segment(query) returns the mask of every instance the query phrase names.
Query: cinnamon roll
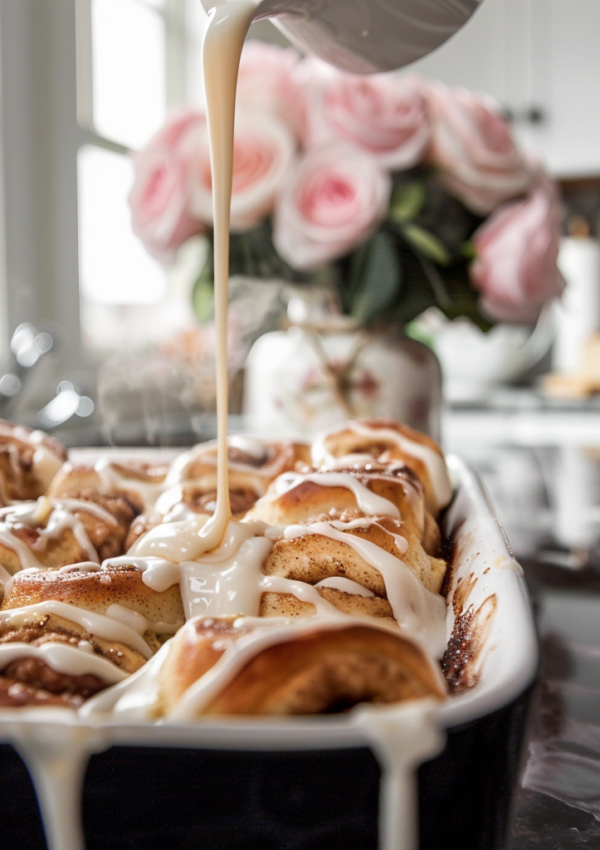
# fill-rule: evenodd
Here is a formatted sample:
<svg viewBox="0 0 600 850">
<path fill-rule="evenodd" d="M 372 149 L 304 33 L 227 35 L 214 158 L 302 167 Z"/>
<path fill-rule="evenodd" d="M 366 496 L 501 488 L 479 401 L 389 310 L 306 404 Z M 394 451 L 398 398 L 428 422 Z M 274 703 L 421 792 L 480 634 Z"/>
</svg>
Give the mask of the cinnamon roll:
<svg viewBox="0 0 600 850">
<path fill-rule="evenodd" d="M 198 619 L 187 622 L 174 639 L 160 676 L 160 705 L 164 714 L 183 719 L 214 715 L 307 715 L 339 712 L 362 702 L 390 703 L 427 696 L 441 699 L 445 692 L 439 672 L 419 646 L 396 632 L 359 623 L 314 624 L 301 630 L 286 628 L 263 628 L 236 623 L 230 619 Z M 214 667 L 212 681 L 202 678 Z"/>
<path fill-rule="evenodd" d="M 150 509 L 163 491 L 169 467 L 165 464 L 154 464 L 133 461 L 123 462 L 102 458 L 93 465 L 66 463 L 53 481 L 47 492 L 48 497 L 52 499 L 75 499 L 99 502 L 106 497 L 120 498 L 129 502 L 136 516 Z"/>
<path fill-rule="evenodd" d="M 334 468 L 352 465 L 363 466 L 375 460 L 384 464 L 393 461 L 401 461 L 414 472 L 422 483 L 428 508 L 435 518 L 450 501 L 452 489 L 442 452 L 439 446 L 432 438 L 415 430 L 404 424 L 391 420 L 363 420 L 349 422 L 318 437 L 313 444 L 311 455 L 313 464 L 322 468 Z"/>
<path fill-rule="evenodd" d="M 385 465 L 373 462 L 368 468 L 345 468 L 334 471 L 316 470 L 284 474 L 274 481 L 263 498 L 248 513 L 249 518 L 262 520 L 274 525 L 284 525 L 309 522 L 323 515 L 336 518 L 346 511 L 356 512 L 354 516 L 370 516 L 389 517 L 400 520 L 405 534 L 415 536 L 431 554 L 439 554 L 441 541 L 439 528 L 425 506 L 422 483 L 406 465 L 396 463 Z"/>
<path fill-rule="evenodd" d="M 245 436 L 233 436 L 228 438 L 228 462 L 229 472 L 233 487 L 247 488 L 259 495 L 263 495 L 269 483 L 284 472 L 294 469 L 297 464 L 310 464 L 310 450 L 308 445 L 291 442 L 274 442 L 268 443 L 259 439 Z M 180 456 L 173 464 L 168 477 L 168 483 L 175 484 L 192 481 L 205 490 L 216 490 L 217 482 L 217 445 L 215 441 L 197 446 Z"/>
<path fill-rule="evenodd" d="M 0 420 L 0 505 L 7 505 L 16 500 L 33 500 L 44 494 L 52 481 L 67 459 L 67 450 L 62 444 L 42 432 L 19 426 Z"/>
<path fill-rule="evenodd" d="M 133 524 L 126 543 L 127 550 L 144 534 L 161 522 L 171 522 L 186 519 L 194 515 L 211 516 L 215 511 L 217 490 L 217 447 L 215 442 L 199 445 L 180 455 L 174 462 L 165 481 L 164 491 L 157 500 L 152 510 L 137 518 Z M 288 470 L 305 466 L 309 459 L 309 446 L 300 443 L 284 442 L 269 443 L 250 437 L 230 437 L 228 441 L 229 494 L 233 519 L 241 520 L 265 492 L 269 484 L 275 477 Z"/>
<path fill-rule="evenodd" d="M 124 551 L 125 540 L 135 513 L 133 506 L 123 496 L 107 496 L 94 492 L 84 491 L 79 498 L 51 499 L 44 496 L 36 502 L 28 502 L 3 509 L 0 513 L 0 565 L 11 574 L 27 568 L 44 569 L 63 566 L 85 561 L 100 562 L 105 559 L 121 555 Z"/>
<path fill-rule="evenodd" d="M 143 584 L 141 571 L 132 565 L 101 567 L 89 564 L 42 572 L 30 571 L 18 573 L 0 609 L 0 705 L 17 707 L 27 705 L 59 705 L 75 707 L 94 694 L 110 685 L 118 683 L 137 670 L 160 648 L 162 636 L 174 633 L 183 624 L 183 612 L 178 587 L 174 586 L 159 594 Z"/>
</svg>

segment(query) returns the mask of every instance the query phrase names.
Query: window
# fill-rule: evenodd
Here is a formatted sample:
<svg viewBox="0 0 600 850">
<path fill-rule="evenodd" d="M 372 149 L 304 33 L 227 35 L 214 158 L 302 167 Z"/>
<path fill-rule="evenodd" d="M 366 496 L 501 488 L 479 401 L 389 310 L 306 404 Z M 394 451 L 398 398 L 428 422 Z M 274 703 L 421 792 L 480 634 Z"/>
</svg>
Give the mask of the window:
<svg viewBox="0 0 600 850">
<path fill-rule="evenodd" d="M 78 367 L 88 353 L 114 346 L 115 341 L 147 335 L 159 311 L 163 316 L 165 300 L 187 302 L 187 289 L 178 270 L 168 275 L 146 253 L 131 231 L 126 200 L 133 175 L 128 152 L 142 145 L 161 124 L 169 105 L 197 98 L 198 85 L 187 85 L 196 71 L 204 16 L 199 0 L 0 0 L 0 351 L 6 352 L 12 330 L 24 320 L 52 327 L 60 340 L 64 366 Z"/>
<path fill-rule="evenodd" d="M 80 279 L 81 325 L 84 344 L 93 349 L 111 349 L 125 338 L 134 341 L 157 336 L 158 328 L 169 331 L 168 315 L 178 321 L 185 315 L 186 303 L 174 310 L 172 301 L 185 297 L 178 284 L 177 270 L 169 275 L 149 256 L 130 229 L 127 199 L 133 175 L 128 151 L 141 148 L 163 122 L 169 105 L 190 100 L 186 84 L 187 58 L 199 49 L 199 27 L 187 0 L 77 0 L 77 32 L 78 124 L 87 134 L 87 142 L 78 150 L 79 265 Z M 171 308 L 165 313 L 166 300 Z"/>
</svg>

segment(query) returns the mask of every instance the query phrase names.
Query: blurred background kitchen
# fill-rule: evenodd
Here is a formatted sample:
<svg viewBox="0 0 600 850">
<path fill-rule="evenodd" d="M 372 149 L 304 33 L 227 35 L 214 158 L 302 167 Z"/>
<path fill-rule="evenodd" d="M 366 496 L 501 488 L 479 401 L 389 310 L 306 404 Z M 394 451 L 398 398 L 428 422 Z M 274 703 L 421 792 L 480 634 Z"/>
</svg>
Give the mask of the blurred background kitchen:
<svg viewBox="0 0 600 850">
<path fill-rule="evenodd" d="M 466 26 L 436 52 L 404 72 L 494 97 L 522 156 L 536 155 L 561 192 L 559 265 L 567 285 L 560 300 L 554 271 L 546 269 L 532 314 L 489 326 L 470 300 L 472 317 L 448 321 L 448 267 L 438 233 L 423 226 L 424 184 L 420 177 L 395 183 L 394 227 L 420 260 L 431 297 L 419 307 L 404 302 L 393 328 L 379 320 L 399 305 L 400 277 L 406 295 L 410 264 L 396 274 L 396 291 L 376 312 L 378 293 L 361 280 L 340 299 L 330 274 L 290 275 L 290 263 L 280 264 L 280 277 L 260 273 L 265 255 L 274 260 L 269 238 L 263 256 L 250 241 L 237 240 L 231 327 L 231 431 L 270 424 L 260 419 L 267 410 L 277 429 L 301 421 L 306 432 L 341 415 L 370 415 L 401 399 L 399 413 L 437 433 L 439 415 L 444 446 L 470 459 L 483 475 L 519 557 L 560 592 L 547 591 L 543 628 L 571 649 L 571 680 L 553 670 L 555 693 L 566 692 L 577 722 L 594 720 L 577 707 L 600 673 L 597 605 L 569 607 L 562 592 L 571 580 L 570 601 L 588 592 L 581 576 L 595 578 L 600 561 L 600 144 L 600 4 L 595 0 L 486 0 Z M 191 227 L 166 264 L 153 257 L 132 229 L 133 152 L 146 148 L 176 107 L 201 109 L 200 47 L 205 18 L 199 0 L 0 0 L 0 363 L 0 416 L 53 433 L 69 445 L 185 445 L 214 436 L 213 336 L 210 321 L 210 240 L 207 228 Z M 587 725 L 579 742 L 534 737 L 512 848 L 598 846 L 599 746 Z M 277 381 L 272 365 L 310 365 L 301 376 L 288 369 L 281 379 L 288 394 L 275 399 L 264 392 Z M 251 36 L 280 45 L 285 41 L 269 22 L 254 24 Z M 466 212 L 471 230 L 494 206 Z M 388 267 L 385 252 L 377 254 L 372 277 Z M 463 272 L 475 257 L 464 254 Z M 354 369 L 367 352 L 372 360 Z"/>
<path fill-rule="evenodd" d="M 191 299 L 205 247 L 201 236 L 186 241 L 173 264 L 165 266 L 150 256 L 133 232 L 127 199 L 133 180 L 130 152 L 142 148 L 163 124 L 172 106 L 202 103 L 199 51 L 205 17 L 197 0 L 3 0 L 0 4 L 1 120 L 1 276 L 0 350 L 5 365 L 0 382 L 1 410 L 6 417 L 59 430 L 70 443 L 181 441 L 210 434 L 212 405 L 208 332 L 201 332 Z M 555 433 L 594 434 L 598 407 L 594 380 L 600 381 L 600 356 L 592 344 L 600 323 L 600 252 L 595 236 L 600 219 L 600 79 L 595 38 L 600 12 L 593 0 L 577 0 L 576 9 L 564 0 L 487 0 L 465 27 L 433 54 L 405 71 L 492 95 L 508 117 L 520 149 L 536 152 L 560 187 L 564 204 L 563 241 L 559 263 L 569 284 L 560 306 L 545 310 L 537 325 L 499 323 L 486 335 L 464 319 L 449 325 L 431 310 L 420 332 L 438 353 L 445 376 L 445 438 L 451 446 L 484 428 L 493 439 L 552 439 Z M 245 300 L 255 306 L 232 357 L 235 376 L 231 410 L 241 413 L 243 370 L 248 340 L 276 327 L 286 306 L 264 294 L 258 307 L 254 294 Z M 254 36 L 282 42 L 283 38 L 267 21 L 255 25 Z M 31 323 L 42 336 L 25 327 L 10 341 L 21 323 Z"/>
<path fill-rule="evenodd" d="M 179 106 L 200 110 L 202 99 L 200 51 L 205 15 L 198 0 L 0 0 L 0 290 L 1 416 L 53 432 L 71 445 L 177 445 L 212 437 L 214 428 L 213 337 L 202 288 L 207 249 L 206 233 L 190 236 L 164 263 L 154 258 L 133 231 L 129 198 L 134 178 L 131 153 L 144 148 Z M 536 499 L 539 510 L 522 512 L 518 498 L 508 497 L 505 517 L 523 525 L 512 537 L 523 552 L 572 528 L 560 543 L 587 545 L 589 529 L 579 539 L 570 524 L 595 526 L 599 516 L 574 509 L 595 487 L 586 447 L 598 442 L 600 369 L 600 248 L 595 235 L 600 227 L 600 61 L 596 46 L 600 9 L 590 0 L 516 0 L 486 0 L 467 25 L 437 51 L 401 73 L 490 94 L 509 121 L 513 138 L 523 156 L 535 153 L 558 186 L 562 197 L 559 265 L 568 284 L 562 298 L 547 302 L 529 322 L 498 322 L 486 333 L 465 317 L 450 323 L 436 307 L 422 311 L 407 330 L 436 352 L 444 373 L 443 436 L 446 447 L 473 456 L 489 469 L 489 482 L 499 502 L 507 495 L 518 470 L 528 499 Z M 275 379 L 264 371 L 272 358 L 289 362 L 303 353 L 286 338 L 275 339 L 246 383 L 247 419 L 243 420 L 245 369 L 249 347 L 262 333 L 330 317 L 329 290 L 320 277 L 266 286 L 255 269 L 253 277 L 235 274 L 231 354 L 233 431 L 256 423 L 256 412 L 269 408 L 279 429 L 284 402 L 267 398 L 259 389 Z M 309 430 L 340 415 L 379 413 L 372 374 L 367 367 L 354 380 L 348 403 L 324 414 L 323 387 L 303 374 L 295 402 L 284 411 Z M 408 418 L 435 431 L 439 410 L 436 365 L 411 373 L 409 383 L 428 386 L 429 398 L 408 398 Z M 545 446 L 562 470 L 560 489 L 548 484 L 545 461 L 531 447 Z M 254 24 L 250 36 L 283 45 L 285 38 L 267 21 Z M 391 373 L 415 359 L 411 350 L 384 364 Z M 330 372 L 348 361 L 346 348 L 325 360 Z M 354 327 L 335 328 L 334 348 L 351 333 Z M 552 508 L 568 509 L 568 518 L 554 522 Z M 333 389 L 349 376 L 338 368 Z M 376 323 L 375 343 L 388 331 Z M 395 396 L 407 394 L 387 379 Z"/>
</svg>

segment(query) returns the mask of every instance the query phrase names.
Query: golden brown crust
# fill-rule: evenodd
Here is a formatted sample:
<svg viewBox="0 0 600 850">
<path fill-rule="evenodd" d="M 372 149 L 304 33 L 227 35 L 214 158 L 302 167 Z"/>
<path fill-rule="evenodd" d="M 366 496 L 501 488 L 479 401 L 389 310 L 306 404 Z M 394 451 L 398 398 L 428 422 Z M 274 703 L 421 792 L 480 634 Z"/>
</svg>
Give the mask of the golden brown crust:
<svg viewBox="0 0 600 850">
<path fill-rule="evenodd" d="M 259 501 L 249 513 L 249 517 L 277 525 L 307 522 L 330 512 L 333 506 L 337 514 L 358 509 L 356 498 L 352 490 L 348 487 L 329 484 L 331 472 L 314 470 L 306 477 L 300 477 L 296 484 L 277 496 L 277 484 L 272 485 L 264 498 Z M 349 475 L 377 496 L 391 502 L 399 511 L 406 530 L 414 532 L 421 540 L 425 526 L 425 511 L 420 482 L 407 467 L 398 464 L 388 467 L 378 466 L 368 470 L 352 468 L 335 471 Z M 322 476 L 323 484 L 317 483 Z"/>
<path fill-rule="evenodd" d="M 344 592 L 336 588 L 326 587 L 315 588 L 320 596 L 343 613 L 353 616 L 366 616 L 389 620 L 394 624 L 393 612 L 389 602 L 376 596 L 369 597 Z M 316 614 L 316 607 L 311 603 L 307 603 L 300 600 L 292 594 L 284 593 L 266 592 L 261 596 L 260 617 L 278 617 L 311 616 Z"/>
<path fill-rule="evenodd" d="M 288 579 L 306 582 L 313 585 L 324 579 L 339 576 L 353 580 L 382 598 L 386 597 L 385 583 L 382 575 L 376 567 L 369 563 L 348 543 L 319 534 L 308 532 L 304 535 L 288 539 L 283 537 L 276 541 L 262 571 L 267 575 L 277 575 Z M 386 552 L 402 560 L 412 569 L 428 590 L 436 593 L 440 591 L 446 567 L 445 561 L 431 557 L 427 554 L 414 534 L 406 533 L 401 523 L 391 518 L 380 518 L 366 526 L 347 529 L 343 534 L 370 542 Z M 409 545 L 405 552 L 397 548 L 394 534 L 404 537 Z"/>
<path fill-rule="evenodd" d="M 175 585 L 160 593 L 147 586 L 143 580 L 143 573 L 134 566 L 124 565 L 104 568 L 97 571 L 68 570 L 29 572 L 22 572 L 16 575 L 9 592 L 0 606 L 0 610 L 7 610 L 50 600 L 71 604 L 94 613 L 104 614 L 110 605 L 118 603 L 140 614 L 152 623 L 163 623 L 180 625 L 185 621 L 179 586 Z"/>
<path fill-rule="evenodd" d="M 420 648 L 400 635 L 365 625 L 353 625 L 348 627 L 315 630 L 258 651 L 203 711 L 202 715 L 293 715 L 331 713 L 347 709 L 362 702 L 388 703 L 428 696 L 442 699 L 444 694 L 439 677 Z M 161 674 L 162 708 L 167 711 L 179 700 L 188 687 L 215 664 L 229 643 L 238 639 L 245 631 L 233 628 L 231 621 L 199 620 L 190 622 L 176 636 Z"/>
</svg>

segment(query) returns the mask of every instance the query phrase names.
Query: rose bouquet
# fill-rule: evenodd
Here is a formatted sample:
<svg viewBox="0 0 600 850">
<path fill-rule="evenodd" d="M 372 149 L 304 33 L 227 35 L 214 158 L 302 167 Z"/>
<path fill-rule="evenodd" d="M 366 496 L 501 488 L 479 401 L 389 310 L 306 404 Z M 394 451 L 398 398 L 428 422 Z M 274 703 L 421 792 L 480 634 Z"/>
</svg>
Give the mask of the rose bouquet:
<svg viewBox="0 0 600 850">
<path fill-rule="evenodd" d="M 327 282 L 336 294 L 340 310 L 364 325 L 383 320 L 410 321 L 435 304 L 447 317 L 468 316 L 483 328 L 496 321 L 534 322 L 543 304 L 561 293 L 564 283 L 556 265 L 562 213 L 556 189 L 539 164 L 521 154 L 497 105 L 490 98 L 417 78 L 389 74 L 358 77 L 340 72 L 290 50 L 250 41 L 244 50 L 239 75 L 231 214 L 230 274 L 303 283 Z M 212 205 L 207 124 L 203 110 L 182 109 L 172 114 L 166 124 L 134 158 L 135 178 L 130 198 L 134 230 L 152 254 L 165 262 L 172 262 L 181 244 L 194 234 L 205 234 L 209 248 L 193 292 L 197 311 L 205 315 L 212 284 Z"/>
</svg>

